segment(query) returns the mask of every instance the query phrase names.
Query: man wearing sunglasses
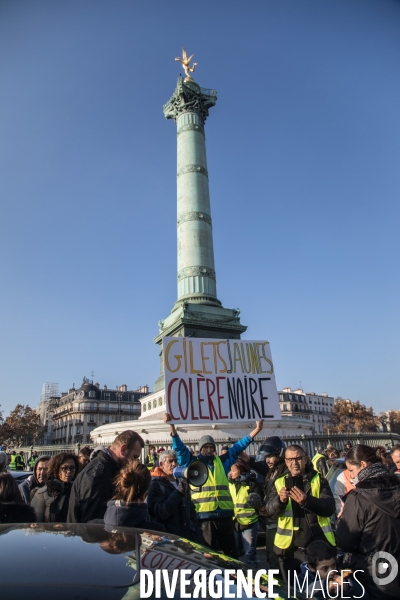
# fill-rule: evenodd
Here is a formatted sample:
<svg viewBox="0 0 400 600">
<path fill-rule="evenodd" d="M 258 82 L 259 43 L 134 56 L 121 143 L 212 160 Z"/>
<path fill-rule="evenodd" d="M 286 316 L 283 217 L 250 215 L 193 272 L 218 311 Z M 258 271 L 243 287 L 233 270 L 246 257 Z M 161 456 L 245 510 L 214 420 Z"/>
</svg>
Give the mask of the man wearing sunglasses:
<svg viewBox="0 0 400 600">
<path fill-rule="evenodd" d="M 328 481 L 312 468 L 305 451 L 302 446 L 294 444 L 287 447 L 285 451 L 285 457 L 286 469 L 282 475 L 276 479 L 266 503 L 266 511 L 268 515 L 278 518 L 278 526 L 274 542 L 274 551 L 278 557 L 282 576 L 287 582 L 287 574 L 289 570 L 293 582 L 293 571 L 299 571 L 301 564 L 306 561 L 306 548 L 313 540 L 323 540 L 334 546 L 335 540 L 329 518 L 335 513 L 335 502 Z"/>
</svg>

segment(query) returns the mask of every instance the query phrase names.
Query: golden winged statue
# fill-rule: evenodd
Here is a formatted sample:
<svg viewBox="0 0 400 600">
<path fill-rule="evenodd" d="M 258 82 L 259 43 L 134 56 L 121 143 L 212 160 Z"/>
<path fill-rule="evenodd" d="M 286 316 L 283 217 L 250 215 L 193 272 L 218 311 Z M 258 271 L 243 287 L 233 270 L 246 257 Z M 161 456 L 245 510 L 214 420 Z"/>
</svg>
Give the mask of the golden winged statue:
<svg viewBox="0 0 400 600">
<path fill-rule="evenodd" d="M 197 63 L 193 63 L 192 69 L 189 65 L 194 55 L 193 53 L 190 57 L 187 57 L 186 49 L 182 48 L 182 58 L 177 57 L 175 60 L 181 62 L 182 65 L 186 75 L 186 77 L 183 81 L 193 81 L 193 78 L 189 74 L 194 72 L 197 65 Z"/>
</svg>

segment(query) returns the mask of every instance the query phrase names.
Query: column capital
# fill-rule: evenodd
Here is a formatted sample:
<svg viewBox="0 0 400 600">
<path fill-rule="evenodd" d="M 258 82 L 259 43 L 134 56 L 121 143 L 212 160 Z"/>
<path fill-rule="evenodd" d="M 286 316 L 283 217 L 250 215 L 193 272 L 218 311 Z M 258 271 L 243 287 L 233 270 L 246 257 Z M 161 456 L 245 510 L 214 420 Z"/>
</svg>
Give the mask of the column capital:
<svg viewBox="0 0 400 600">
<path fill-rule="evenodd" d="M 198 84 L 193 81 L 185 82 L 180 74 L 174 93 L 169 101 L 164 105 L 163 110 L 166 119 L 174 119 L 176 121 L 181 114 L 189 112 L 197 113 L 204 123 L 209 113 L 209 109 L 216 104 L 217 98 L 216 90 L 201 88 Z"/>
</svg>

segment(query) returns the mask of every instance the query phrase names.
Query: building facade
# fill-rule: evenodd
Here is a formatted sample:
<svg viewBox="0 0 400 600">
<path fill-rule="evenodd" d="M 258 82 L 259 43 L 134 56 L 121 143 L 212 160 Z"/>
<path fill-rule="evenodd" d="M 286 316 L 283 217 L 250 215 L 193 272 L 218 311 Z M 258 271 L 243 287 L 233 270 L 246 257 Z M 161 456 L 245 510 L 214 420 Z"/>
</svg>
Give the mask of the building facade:
<svg viewBox="0 0 400 600">
<path fill-rule="evenodd" d="M 62 393 L 52 413 L 52 444 L 67 444 L 76 443 L 87 444 L 91 442 L 90 433 L 97 427 L 102 425 L 137 420 L 141 413 L 140 399 L 148 394 L 148 387 L 145 386 L 136 390 L 129 390 L 125 384 L 110 390 L 105 384 L 101 390 L 99 384 L 84 378 L 81 386 L 77 389 L 71 388 L 66 393 Z"/>
<path fill-rule="evenodd" d="M 308 419 L 313 425 L 313 433 L 318 434 L 324 433 L 324 428 L 328 426 L 331 416 L 334 404 L 334 398 L 325 393 L 319 394 L 312 392 L 305 392 L 301 389 L 292 390 L 291 388 L 283 388 L 278 394 L 282 418 L 287 418 L 292 417 Z"/>
<path fill-rule="evenodd" d="M 39 415 L 41 424 L 40 441 L 41 445 L 44 445 L 52 443 L 52 423 L 51 414 L 54 409 L 55 403 L 59 397 L 59 383 L 45 382 L 42 386 L 42 392 L 39 405 L 35 410 Z"/>
</svg>

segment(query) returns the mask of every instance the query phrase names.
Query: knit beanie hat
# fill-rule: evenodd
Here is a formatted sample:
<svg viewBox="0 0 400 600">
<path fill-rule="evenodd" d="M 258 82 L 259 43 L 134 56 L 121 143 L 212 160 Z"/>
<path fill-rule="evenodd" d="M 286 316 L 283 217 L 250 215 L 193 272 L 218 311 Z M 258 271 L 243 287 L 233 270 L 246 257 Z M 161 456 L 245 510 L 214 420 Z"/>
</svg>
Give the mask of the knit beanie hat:
<svg viewBox="0 0 400 600">
<path fill-rule="evenodd" d="M 216 447 L 215 442 L 213 438 L 212 437 L 208 435 L 205 435 L 201 437 L 199 441 L 199 451 L 201 451 L 202 447 L 207 444 L 213 444 L 215 449 Z"/>
</svg>

